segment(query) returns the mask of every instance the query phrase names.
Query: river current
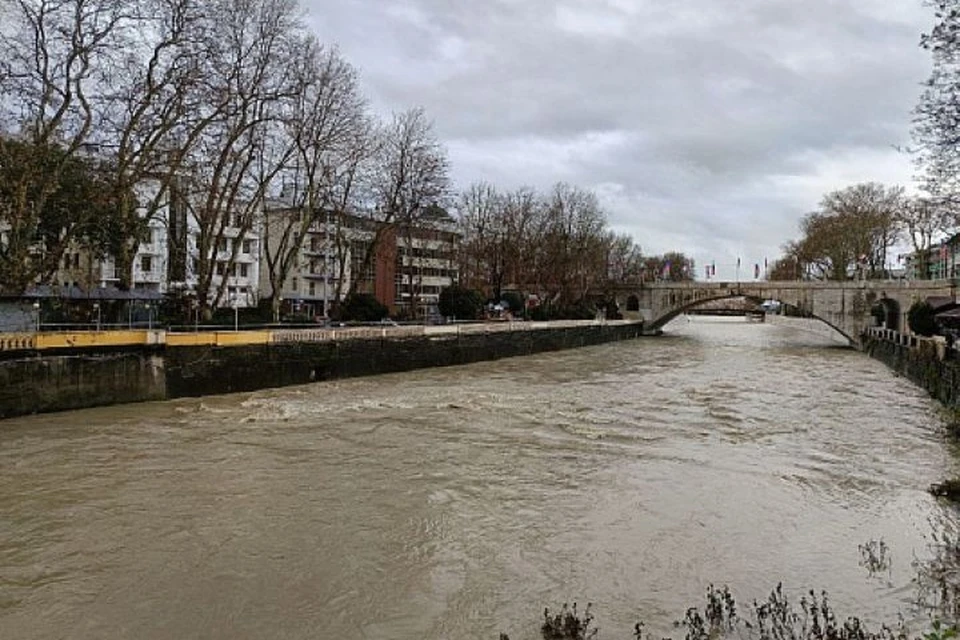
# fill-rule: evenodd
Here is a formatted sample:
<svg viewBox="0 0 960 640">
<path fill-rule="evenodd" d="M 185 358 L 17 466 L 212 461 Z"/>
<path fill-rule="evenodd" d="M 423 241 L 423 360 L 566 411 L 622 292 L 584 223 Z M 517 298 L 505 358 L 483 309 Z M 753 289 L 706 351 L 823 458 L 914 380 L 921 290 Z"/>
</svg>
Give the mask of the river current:
<svg viewBox="0 0 960 640">
<path fill-rule="evenodd" d="M 666 336 L 492 362 L 218 397 L 97 409 L 0 421 L 0 638 L 411 638 L 537 638 L 541 611 L 568 601 L 593 602 L 604 638 L 626 638 L 638 618 L 655 634 L 684 635 L 670 625 L 691 605 L 701 605 L 707 584 L 728 585 L 742 602 L 762 597 L 781 580 L 790 594 L 827 588 L 838 614 L 856 613 L 875 623 L 914 615 L 913 562 L 927 555 L 932 524 L 954 516 L 925 492 L 930 483 L 960 472 L 958 458 L 945 439 L 936 403 L 878 362 L 823 337 L 789 327 L 694 317 L 672 323 Z M 882 538 L 890 551 L 889 566 L 876 575 L 861 566 L 858 545 Z"/>
</svg>

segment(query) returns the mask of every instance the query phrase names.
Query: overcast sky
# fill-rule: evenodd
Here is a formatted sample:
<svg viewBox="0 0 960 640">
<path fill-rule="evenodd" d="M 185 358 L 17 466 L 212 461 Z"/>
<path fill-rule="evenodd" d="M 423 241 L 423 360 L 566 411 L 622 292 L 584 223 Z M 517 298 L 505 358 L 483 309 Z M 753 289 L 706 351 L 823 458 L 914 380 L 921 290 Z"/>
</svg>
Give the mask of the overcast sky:
<svg viewBox="0 0 960 640">
<path fill-rule="evenodd" d="M 415 106 L 425 107 L 448 150 L 458 188 L 483 179 L 505 189 L 526 185 L 546 189 L 559 180 L 597 191 L 607 211 L 612 229 L 631 233 L 647 254 L 681 249 L 696 258 L 699 278 L 705 264 L 715 261 L 719 278 L 733 278 L 737 256 L 743 259 L 742 275 L 755 263 L 780 256 L 780 245 L 798 235 L 797 222 L 828 191 L 862 180 L 909 185 L 914 172 L 910 159 L 895 148 L 909 144 L 910 113 L 931 63 L 917 42 L 933 21 L 932 11 L 917 0 L 304 0 L 309 23 L 323 42 L 337 45 L 361 73 L 364 90 L 375 110 L 385 115 Z"/>
</svg>

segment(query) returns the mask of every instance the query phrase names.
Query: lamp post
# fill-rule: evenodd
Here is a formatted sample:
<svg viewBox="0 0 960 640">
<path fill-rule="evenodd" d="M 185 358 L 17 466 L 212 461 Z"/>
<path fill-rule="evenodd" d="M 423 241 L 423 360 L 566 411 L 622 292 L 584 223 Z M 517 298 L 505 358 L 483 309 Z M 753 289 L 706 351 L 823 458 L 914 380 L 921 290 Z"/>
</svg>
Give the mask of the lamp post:
<svg viewBox="0 0 960 640">
<path fill-rule="evenodd" d="M 101 311 L 99 302 L 92 305 L 96 312 L 96 331 L 100 333 L 101 327 Z"/>
<path fill-rule="evenodd" d="M 235 333 L 239 331 L 238 313 L 239 307 L 237 298 L 235 293 L 232 299 L 232 304 L 234 312 L 234 318 L 235 320 L 234 327 Z"/>
<path fill-rule="evenodd" d="M 152 310 L 150 302 L 145 304 L 145 309 L 147 310 L 148 316 L 148 330 L 152 330 Z"/>
<path fill-rule="evenodd" d="M 36 317 L 36 331 L 38 334 L 41 330 L 41 305 L 39 301 L 32 304 L 35 311 Z"/>
</svg>

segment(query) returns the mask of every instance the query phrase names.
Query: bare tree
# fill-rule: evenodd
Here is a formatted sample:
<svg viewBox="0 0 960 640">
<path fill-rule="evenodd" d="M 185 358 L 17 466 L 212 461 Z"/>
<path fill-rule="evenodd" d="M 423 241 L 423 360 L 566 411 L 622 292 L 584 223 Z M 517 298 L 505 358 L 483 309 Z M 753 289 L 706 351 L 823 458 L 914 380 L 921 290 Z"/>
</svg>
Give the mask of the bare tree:
<svg viewBox="0 0 960 640">
<path fill-rule="evenodd" d="M 931 53 L 932 69 L 914 112 L 913 136 L 917 161 L 922 171 L 924 190 L 932 197 L 954 205 L 960 196 L 960 77 L 960 0 L 929 0 L 928 4 L 933 7 L 936 21 L 933 29 L 921 37 L 921 46 Z"/>
<path fill-rule="evenodd" d="M 505 282 L 519 288 L 525 288 L 535 281 L 536 256 L 539 246 L 539 238 L 538 231 L 545 206 L 534 190 L 526 186 L 504 194 L 504 228 L 503 235 L 505 239 L 504 259 L 505 263 Z"/>
<path fill-rule="evenodd" d="M 886 187 L 878 182 L 856 184 L 827 194 L 821 204 L 821 212 L 835 218 L 842 226 L 842 230 L 855 254 L 854 258 L 865 268 L 867 277 L 885 277 L 888 250 L 896 242 L 898 235 L 897 217 L 903 208 L 903 188 L 898 186 Z"/>
<path fill-rule="evenodd" d="M 120 200 L 117 230 L 108 252 L 113 256 L 120 289 L 127 289 L 131 285 L 132 263 L 148 222 L 156 217 L 164 206 L 174 207 L 180 198 L 179 181 L 186 159 L 199 138 L 216 117 L 216 110 L 204 112 L 200 103 L 202 75 L 201 64 L 206 54 L 204 22 L 208 6 L 198 0 L 140 0 L 137 28 L 127 41 L 129 53 L 117 74 L 116 88 L 105 94 L 105 126 L 98 137 L 112 153 L 109 163 L 112 169 L 114 188 Z M 173 280 L 184 280 L 186 276 L 187 229 L 172 215 L 167 218 L 169 242 L 173 245 L 169 277 Z"/>
<path fill-rule="evenodd" d="M 295 36 L 299 28 L 295 18 L 295 3 L 291 0 L 219 0 L 208 10 L 209 55 L 202 69 L 205 76 L 205 126 L 189 156 L 185 175 L 188 191 L 185 199 L 196 226 L 196 291 L 199 304 L 205 310 L 219 306 L 223 301 L 244 240 L 251 231 L 261 210 L 269 187 L 294 154 L 293 144 L 281 134 L 284 109 L 289 107 L 297 86 L 292 67 L 298 40 Z"/>
<path fill-rule="evenodd" d="M 897 215 L 897 221 L 903 229 L 917 257 L 917 274 L 919 278 L 927 280 L 930 276 L 930 267 L 929 254 L 934 238 L 951 226 L 951 214 L 940 200 L 927 197 L 917 197 L 904 202 Z"/>
<path fill-rule="evenodd" d="M 59 217 L 60 229 L 55 233 L 40 233 L 43 212 L 48 211 L 47 202 L 58 190 L 67 167 L 75 163 L 86 151 L 92 132 L 101 122 L 96 98 L 98 89 L 111 79 L 108 75 L 121 48 L 122 34 L 132 23 L 135 7 L 120 0 L 3 0 L 0 9 L 3 24 L 0 42 L 0 86 L 3 90 L 0 122 L 7 124 L 3 135 L 15 136 L 38 151 L 21 159 L 17 183 L 8 185 L 9 193 L 0 204 L 0 225 L 4 230 L 0 243 L 0 282 L 6 288 L 20 292 L 36 278 L 47 277 L 55 271 L 64 251 L 72 242 L 82 240 L 79 230 L 84 227 L 67 216 Z"/>
<path fill-rule="evenodd" d="M 290 167 L 279 174 L 287 183 L 287 193 L 280 211 L 268 212 L 264 232 L 264 255 L 274 318 L 278 319 L 282 286 L 295 266 L 309 230 L 320 225 L 324 228 L 323 269 L 326 293 L 333 273 L 344 273 L 346 250 L 344 219 L 354 207 L 362 179 L 361 170 L 371 154 L 371 139 L 368 121 L 364 113 L 365 105 L 359 91 L 355 69 L 343 60 L 335 49 L 325 50 L 311 37 L 304 42 L 297 67 L 293 109 L 284 123 L 285 134 L 292 141 L 294 152 Z M 339 299 L 343 277 L 337 279 L 337 289 L 333 299 Z M 331 253 L 335 256 L 336 268 L 330 264 Z"/>
<path fill-rule="evenodd" d="M 464 285 L 472 289 L 481 290 L 499 300 L 505 275 L 505 256 L 508 212 L 507 199 L 500 195 L 492 185 L 482 182 L 471 185 L 460 197 L 459 208 L 459 225 L 462 234 L 460 276 Z"/>
<path fill-rule="evenodd" d="M 605 217 L 594 193 L 561 183 L 554 187 L 546 206 L 541 243 L 543 248 L 539 279 L 555 305 L 563 307 L 582 300 L 591 286 L 597 282 L 597 278 L 604 278 L 606 271 L 606 252 L 604 247 Z"/>
<path fill-rule="evenodd" d="M 640 283 L 643 269 L 643 256 L 640 248 L 629 234 L 617 234 L 610 232 L 606 238 L 607 250 L 607 279 L 613 284 L 633 284 Z"/>
<path fill-rule="evenodd" d="M 394 238 L 399 232 L 409 251 L 411 228 L 431 206 L 442 205 L 449 196 L 448 162 L 445 151 L 433 132 L 433 127 L 422 108 L 415 108 L 394 116 L 390 124 L 381 129 L 377 151 L 377 161 L 372 183 L 374 209 L 367 212 L 372 223 L 371 238 L 357 263 L 357 268 L 353 271 L 349 293 L 357 292 L 359 284 L 371 268 L 385 238 Z M 409 255 L 403 259 L 406 267 L 408 283 L 412 285 L 412 262 Z"/>
</svg>

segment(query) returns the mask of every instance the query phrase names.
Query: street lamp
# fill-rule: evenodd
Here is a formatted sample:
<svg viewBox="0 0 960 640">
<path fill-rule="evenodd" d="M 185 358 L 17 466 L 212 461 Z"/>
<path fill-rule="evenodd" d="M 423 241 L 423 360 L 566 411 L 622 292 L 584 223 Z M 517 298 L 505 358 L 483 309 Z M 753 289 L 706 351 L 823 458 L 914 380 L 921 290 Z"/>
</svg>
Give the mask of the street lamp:
<svg viewBox="0 0 960 640">
<path fill-rule="evenodd" d="M 234 311 L 235 321 L 235 325 L 234 329 L 237 333 L 239 329 L 238 316 L 238 301 L 235 293 L 232 299 L 232 304 Z"/>
<path fill-rule="evenodd" d="M 36 331 L 38 334 L 41 330 L 41 305 L 39 301 L 32 304 L 36 314 Z"/>
<path fill-rule="evenodd" d="M 97 316 L 96 317 L 96 331 L 100 333 L 101 327 L 101 311 L 99 303 L 93 303 L 93 307 L 96 311 Z"/>
<path fill-rule="evenodd" d="M 147 309 L 148 317 L 148 330 L 152 330 L 152 311 L 150 303 L 146 303 L 145 306 L 146 311 Z"/>
</svg>

